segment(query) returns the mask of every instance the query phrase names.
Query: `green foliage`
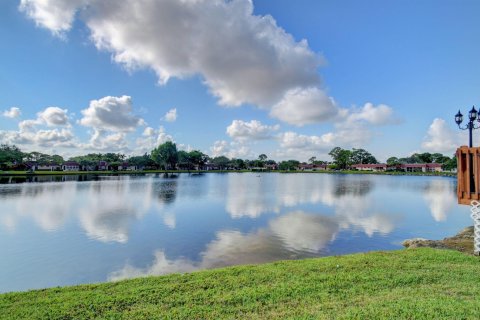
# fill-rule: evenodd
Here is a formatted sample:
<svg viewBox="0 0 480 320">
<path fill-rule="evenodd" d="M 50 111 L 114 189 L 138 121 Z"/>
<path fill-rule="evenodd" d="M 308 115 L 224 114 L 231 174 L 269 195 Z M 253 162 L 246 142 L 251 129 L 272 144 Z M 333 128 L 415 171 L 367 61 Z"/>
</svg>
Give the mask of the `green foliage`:
<svg viewBox="0 0 480 320">
<path fill-rule="evenodd" d="M 264 154 L 260 154 L 258 158 L 259 161 L 264 162 L 266 161 L 268 157 L 266 157 L 268 156 Z"/>
<path fill-rule="evenodd" d="M 332 158 L 334 163 L 337 167 L 339 169 L 345 169 L 350 165 L 352 164 L 351 159 L 352 151 L 343 149 L 339 147 L 334 147 L 329 153 L 329 154 Z"/>
<path fill-rule="evenodd" d="M 14 163 L 21 163 L 24 156 L 24 154 L 18 147 L 14 145 L 3 144 L 1 145 L 0 146 L 0 165 L 4 166 L 8 166 Z"/>
<path fill-rule="evenodd" d="M 300 162 L 296 160 L 286 160 L 288 161 L 283 161 L 279 163 L 279 170 L 286 171 L 290 171 L 297 170 L 299 165 L 300 165 Z"/>
<path fill-rule="evenodd" d="M 480 319 L 480 287 L 477 282 L 480 266 L 476 257 L 449 250 L 438 250 L 425 248 L 385 252 L 378 252 L 296 261 L 285 261 L 253 266 L 242 266 L 183 274 L 143 278 L 109 283 L 50 289 L 0 295 L 0 319 L 233 319 L 431 319 Z"/>
<path fill-rule="evenodd" d="M 155 163 L 150 156 L 146 153 L 142 156 L 133 156 L 127 159 L 127 162 L 131 165 L 139 167 L 137 168 L 153 167 L 156 165 Z"/>
<path fill-rule="evenodd" d="M 158 146 L 158 147 L 153 150 L 151 155 L 153 160 L 159 165 L 168 170 L 174 169 L 178 161 L 178 153 L 177 149 L 176 144 L 170 141 L 168 141 Z"/>
<path fill-rule="evenodd" d="M 457 160 L 456 156 L 454 156 L 450 159 L 449 157 L 448 161 L 443 162 L 442 169 L 445 170 L 451 171 L 457 168 Z"/>
<path fill-rule="evenodd" d="M 224 156 L 219 156 L 212 159 L 211 158 L 211 163 L 212 163 L 218 167 L 222 170 L 227 169 L 230 164 L 230 159 Z"/>
<path fill-rule="evenodd" d="M 396 157 L 391 157 L 387 159 L 386 164 L 389 165 L 396 165 L 400 164 L 400 162 L 398 158 Z"/>
<path fill-rule="evenodd" d="M 350 162 L 353 164 L 377 164 L 378 162 L 374 156 L 370 153 L 367 151 L 363 149 L 357 149 L 353 148 L 350 155 Z"/>
<path fill-rule="evenodd" d="M 242 170 L 247 168 L 247 165 L 245 161 L 241 159 L 232 159 L 230 163 L 231 163 L 231 166 L 238 170 Z"/>
</svg>

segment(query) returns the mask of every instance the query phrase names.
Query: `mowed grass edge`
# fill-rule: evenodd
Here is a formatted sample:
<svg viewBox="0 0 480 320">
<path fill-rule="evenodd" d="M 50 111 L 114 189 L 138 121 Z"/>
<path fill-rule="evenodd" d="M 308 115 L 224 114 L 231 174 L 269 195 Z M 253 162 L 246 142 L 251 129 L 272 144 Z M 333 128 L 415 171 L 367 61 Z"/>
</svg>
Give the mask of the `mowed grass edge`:
<svg viewBox="0 0 480 320">
<path fill-rule="evenodd" d="M 240 266 L 182 274 L 140 278 L 116 282 L 2 294 L 0 298 L 0 319 L 158 319 L 181 318 L 185 319 L 254 318 L 376 319 L 480 319 L 480 287 L 478 280 L 480 273 L 480 260 L 476 257 L 449 250 L 422 248 L 394 251 L 376 252 L 294 261 L 284 261 L 258 265 Z"/>
</svg>

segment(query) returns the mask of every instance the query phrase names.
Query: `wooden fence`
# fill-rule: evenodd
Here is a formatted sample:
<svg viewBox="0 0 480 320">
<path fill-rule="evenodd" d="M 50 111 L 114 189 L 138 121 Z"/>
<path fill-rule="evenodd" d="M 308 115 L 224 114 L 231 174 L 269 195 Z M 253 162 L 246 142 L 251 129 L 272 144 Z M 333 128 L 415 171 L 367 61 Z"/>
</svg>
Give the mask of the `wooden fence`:
<svg viewBox="0 0 480 320">
<path fill-rule="evenodd" d="M 466 146 L 462 146 L 456 150 L 457 162 L 457 193 L 458 203 L 461 204 L 470 205 L 471 201 L 480 199 L 480 147 L 474 147 L 470 148 Z"/>
</svg>

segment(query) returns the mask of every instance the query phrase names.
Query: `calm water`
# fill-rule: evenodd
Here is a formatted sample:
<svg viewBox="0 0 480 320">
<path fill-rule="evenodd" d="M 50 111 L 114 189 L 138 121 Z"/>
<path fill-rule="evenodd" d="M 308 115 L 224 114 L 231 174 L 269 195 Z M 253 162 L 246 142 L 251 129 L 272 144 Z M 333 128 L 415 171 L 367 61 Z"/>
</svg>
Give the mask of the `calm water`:
<svg viewBox="0 0 480 320">
<path fill-rule="evenodd" d="M 212 173 L 201 175 L 180 174 L 176 177 L 166 177 L 162 175 L 85 177 L 72 176 L 60 177 L 38 177 L 47 181 L 16 183 L 4 179 L 0 185 L 0 292 L 105 281 L 145 275 L 181 272 L 240 264 L 258 263 L 283 259 L 295 259 L 383 249 L 400 249 L 402 240 L 413 237 L 440 238 L 450 235 L 471 224 L 468 207 L 456 205 L 456 180 L 451 178 L 396 176 L 310 174 L 259 174 L 241 173 L 219 174 Z"/>
</svg>

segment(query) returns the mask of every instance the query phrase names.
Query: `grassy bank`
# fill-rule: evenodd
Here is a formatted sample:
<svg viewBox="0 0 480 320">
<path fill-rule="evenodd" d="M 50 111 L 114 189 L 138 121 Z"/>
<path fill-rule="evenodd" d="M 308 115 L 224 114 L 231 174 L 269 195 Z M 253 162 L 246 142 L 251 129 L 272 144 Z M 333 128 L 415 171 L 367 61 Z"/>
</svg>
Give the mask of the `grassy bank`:
<svg viewBox="0 0 480 320">
<path fill-rule="evenodd" d="M 69 287 L 0 295 L 0 319 L 74 319 L 97 318 L 120 319 L 148 319 L 183 318 L 187 319 L 250 318 L 310 318 L 407 319 L 480 319 L 480 287 L 478 283 L 480 264 L 478 258 L 453 251 L 424 248 L 385 252 L 379 252 L 297 261 L 290 261 L 251 266 L 245 266 L 198 272 L 182 275 L 178 274 L 159 277 L 142 278 L 113 283 Z"/>
</svg>

